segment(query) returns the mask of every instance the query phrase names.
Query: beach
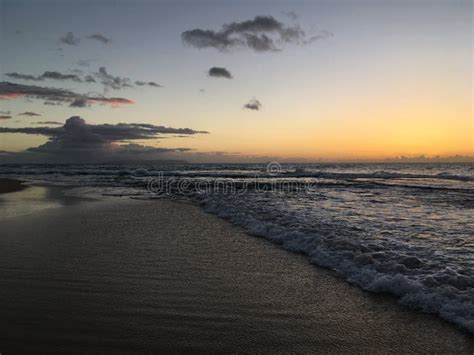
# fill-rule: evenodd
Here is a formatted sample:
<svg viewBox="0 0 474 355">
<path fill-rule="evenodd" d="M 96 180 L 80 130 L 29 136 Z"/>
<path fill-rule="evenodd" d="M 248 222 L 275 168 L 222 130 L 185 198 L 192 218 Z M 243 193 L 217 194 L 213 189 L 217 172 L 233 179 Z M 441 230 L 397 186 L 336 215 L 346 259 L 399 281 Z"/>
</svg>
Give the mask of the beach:
<svg viewBox="0 0 474 355">
<path fill-rule="evenodd" d="M 2 221 L 2 235 L 0 239 L 0 301 L 3 307 L 0 322 L 0 354 L 32 352 L 49 353 L 81 353 L 206 352 L 243 353 L 257 352 L 341 353 L 472 353 L 474 349 L 472 336 L 434 315 L 418 313 L 401 306 L 390 296 L 365 292 L 341 279 L 334 272 L 311 265 L 303 256 L 290 253 L 263 239 L 252 237 L 241 229 L 187 202 L 162 199 L 148 201 L 125 198 L 112 198 L 99 201 L 86 201 L 36 210 L 27 215 L 13 216 Z"/>
</svg>

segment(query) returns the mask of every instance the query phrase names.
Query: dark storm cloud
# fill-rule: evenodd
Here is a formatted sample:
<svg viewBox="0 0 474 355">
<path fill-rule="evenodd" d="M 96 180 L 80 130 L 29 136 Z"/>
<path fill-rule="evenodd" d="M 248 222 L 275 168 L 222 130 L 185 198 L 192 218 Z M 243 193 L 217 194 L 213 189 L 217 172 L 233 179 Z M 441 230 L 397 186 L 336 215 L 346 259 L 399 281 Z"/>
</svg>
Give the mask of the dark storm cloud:
<svg viewBox="0 0 474 355">
<path fill-rule="evenodd" d="M 225 68 L 217 67 L 213 67 L 209 69 L 208 74 L 208 75 L 212 77 L 223 78 L 232 79 L 232 74 Z"/>
<path fill-rule="evenodd" d="M 28 111 L 27 111 L 25 112 L 17 114 L 20 116 L 27 116 L 31 117 L 40 116 L 42 115 L 34 112 Z"/>
<path fill-rule="evenodd" d="M 224 24 L 219 31 L 198 29 L 194 29 L 183 32 L 181 36 L 184 43 L 200 49 L 205 48 L 214 48 L 223 51 L 238 47 L 246 47 L 258 52 L 275 51 L 279 51 L 284 43 L 301 44 L 309 44 L 308 37 L 298 24 L 287 25 L 277 20 L 271 16 L 256 16 L 253 20 L 249 20 L 241 22 L 233 22 L 228 24 Z M 326 33 L 320 33 L 318 38 L 322 38 Z M 316 39 L 313 34 L 312 38 Z"/>
<path fill-rule="evenodd" d="M 136 156 L 142 154 L 149 155 L 153 153 L 178 153 L 188 151 L 188 148 L 159 148 L 140 145 L 130 142 L 136 140 L 148 140 L 157 139 L 169 134 L 191 135 L 208 132 L 194 130 L 187 128 L 175 128 L 145 124 L 127 124 L 123 123 L 115 124 L 103 124 L 97 125 L 87 124 L 85 120 L 76 116 L 67 119 L 62 127 L 24 127 L 18 128 L 0 127 L 0 133 L 17 133 L 47 136 L 48 140 L 45 144 L 32 148 L 22 153 L 24 159 L 26 155 L 40 153 L 47 156 L 51 159 L 62 160 L 80 160 L 115 159 L 119 156 L 130 155 Z M 53 121 L 46 121 L 45 124 L 57 124 Z"/>
<path fill-rule="evenodd" d="M 105 44 L 109 43 L 111 40 L 103 35 L 99 33 L 95 33 L 97 34 L 93 34 L 87 37 L 89 39 L 95 40 Z"/>
<path fill-rule="evenodd" d="M 10 119 L 13 117 L 10 115 L 2 115 L 4 114 L 0 115 L 0 120 L 5 120 Z"/>
<path fill-rule="evenodd" d="M 68 32 L 66 35 L 60 38 L 60 41 L 65 44 L 73 46 L 77 46 L 79 44 L 80 40 L 80 38 L 76 37 L 72 32 Z"/>
<path fill-rule="evenodd" d="M 257 110 L 257 111 L 261 109 L 262 105 L 260 101 L 256 99 L 253 99 L 244 105 L 244 108 L 252 110 Z"/>
<path fill-rule="evenodd" d="M 44 100 L 46 105 L 68 103 L 70 104 L 75 103 L 77 104 L 77 100 L 83 100 L 87 105 L 94 104 L 107 104 L 116 107 L 127 104 L 133 104 L 133 101 L 123 98 L 110 98 L 102 96 L 96 96 L 79 94 L 69 90 L 47 87 L 17 84 L 8 82 L 0 82 L 0 99 L 15 99 L 20 97 L 24 97 L 28 99 L 35 99 Z"/>
</svg>

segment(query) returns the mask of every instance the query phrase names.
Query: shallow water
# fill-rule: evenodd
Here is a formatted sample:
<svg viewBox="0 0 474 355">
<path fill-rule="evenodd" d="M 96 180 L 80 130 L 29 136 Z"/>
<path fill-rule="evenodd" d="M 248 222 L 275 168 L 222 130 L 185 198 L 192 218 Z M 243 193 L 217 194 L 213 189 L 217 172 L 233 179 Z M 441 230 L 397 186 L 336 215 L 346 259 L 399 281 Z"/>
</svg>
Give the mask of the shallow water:
<svg viewBox="0 0 474 355">
<path fill-rule="evenodd" d="M 154 198 L 166 195 L 190 198 L 199 203 L 208 211 L 244 227 L 249 233 L 266 238 L 291 251 L 305 253 L 313 263 L 334 269 L 349 281 L 367 290 L 393 293 L 402 304 L 427 312 L 434 313 L 474 333 L 474 237 L 473 233 L 474 181 L 472 164 L 334 164 L 280 165 L 275 163 L 270 168 L 266 165 L 206 165 L 160 166 L 68 165 L 4 166 L 0 168 L 1 175 L 26 179 L 32 182 L 74 187 L 70 194 L 87 195 L 126 195 L 143 198 Z"/>
</svg>

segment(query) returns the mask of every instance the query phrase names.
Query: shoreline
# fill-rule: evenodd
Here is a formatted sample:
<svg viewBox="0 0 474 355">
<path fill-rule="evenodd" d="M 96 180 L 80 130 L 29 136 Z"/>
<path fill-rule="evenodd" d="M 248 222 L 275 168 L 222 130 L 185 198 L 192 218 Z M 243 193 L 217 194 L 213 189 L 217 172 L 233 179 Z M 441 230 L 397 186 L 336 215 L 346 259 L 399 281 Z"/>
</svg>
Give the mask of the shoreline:
<svg viewBox="0 0 474 355">
<path fill-rule="evenodd" d="M 0 251 L 0 301 L 7 305 L 6 315 L 0 324 L 0 342 L 5 350 L 82 351 L 187 351 L 192 350 L 230 352 L 269 351 L 276 350 L 306 352 L 318 350 L 324 352 L 445 352 L 472 353 L 474 345 L 470 335 L 434 315 L 419 313 L 398 305 L 393 297 L 365 292 L 336 276 L 334 272 L 314 266 L 301 255 L 290 253 L 263 239 L 250 236 L 243 230 L 189 203 L 164 200 L 143 201 L 125 198 L 106 201 L 87 202 L 36 212 L 27 216 L 16 217 L 3 221 L 5 233 Z"/>
</svg>

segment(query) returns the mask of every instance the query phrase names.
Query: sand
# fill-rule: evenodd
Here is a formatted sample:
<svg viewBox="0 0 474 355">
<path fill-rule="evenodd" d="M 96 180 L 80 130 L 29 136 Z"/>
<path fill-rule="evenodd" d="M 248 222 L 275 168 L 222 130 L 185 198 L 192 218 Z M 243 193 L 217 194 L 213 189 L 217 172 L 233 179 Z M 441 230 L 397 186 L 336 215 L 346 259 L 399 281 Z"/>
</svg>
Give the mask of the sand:
<svg viewBox="0 0 474 355">
<path fill-rule="evenodd" d="M 127 353 L 167 351 L 192 352 L 197 351 L 235 353 L 261 352 L 334 353 L 474 353 L 474 342 L 471 336 L 433 315 L 421 314 L 397 305 L 391 297 L 366 293 L 338 278 L 330 271 L 311 266 L 304 257 L 287 252 L 264 240 L 249 236 L 243 230 L 213 216 L 190 204 L 165 200 L 141 201 L 126 199 L 114 199 L 100 202 L 87 202 L 39 211 L 25 216 L 9 218 L 2 222 L 0 241 L 0 354 L 22 352 L 89 352 Z"/>
</svg>

